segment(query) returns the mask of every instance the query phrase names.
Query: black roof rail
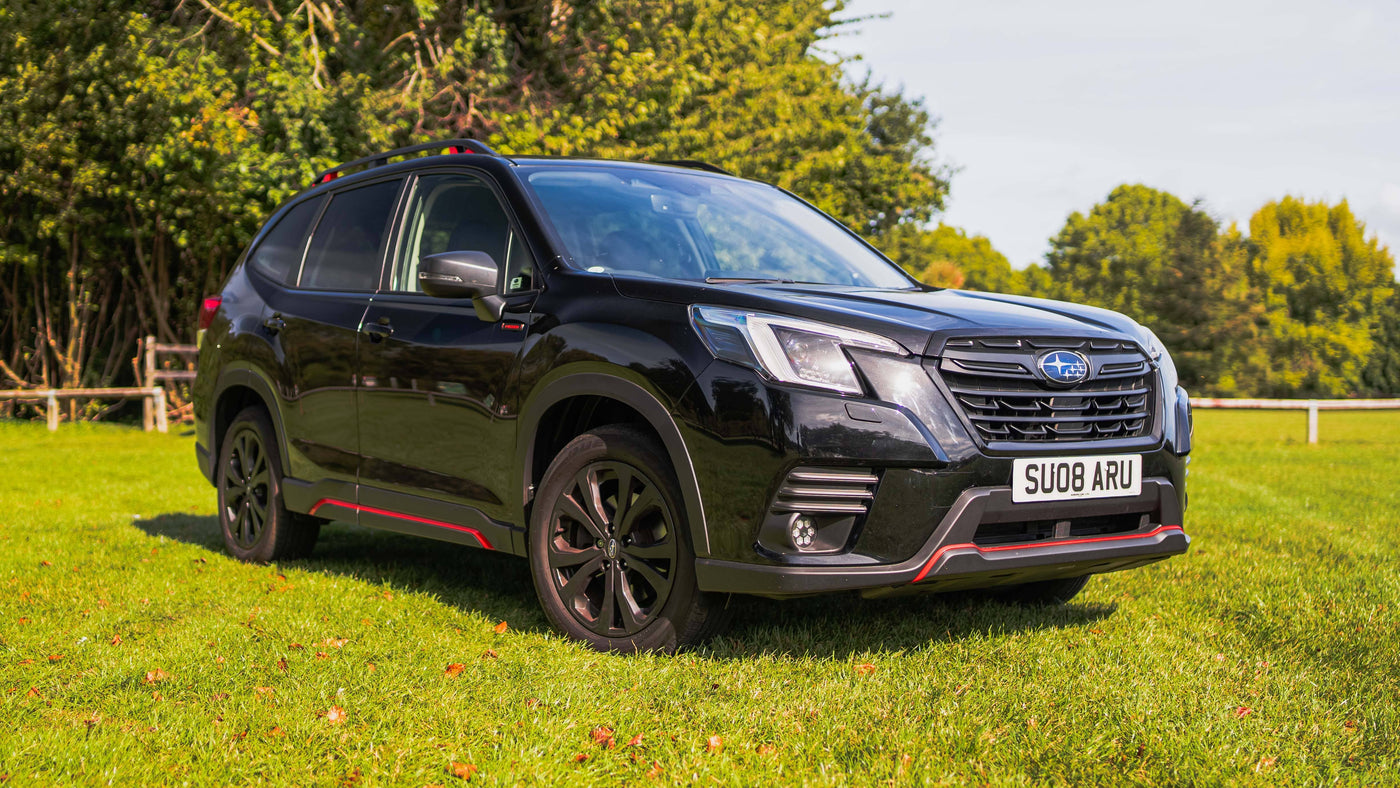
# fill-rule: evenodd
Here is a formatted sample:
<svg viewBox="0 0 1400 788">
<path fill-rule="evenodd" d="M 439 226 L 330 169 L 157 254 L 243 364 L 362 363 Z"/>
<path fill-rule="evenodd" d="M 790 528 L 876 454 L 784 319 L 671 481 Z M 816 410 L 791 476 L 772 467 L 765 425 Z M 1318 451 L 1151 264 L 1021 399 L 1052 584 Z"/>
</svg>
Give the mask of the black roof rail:
<svg viewBox="0 0 1400 788">
<path fill-rule="evenodd" d="M 684 159 L 676 160 L 663 160 L 652 162 L 657 164 L 689 168 L 711 172 L 724 175 L 733 175 L 729 171 L 712 164 L 698 160 Z"/>
<path fill-rule="evenodd" d="M 399 148 L 393 150 L 356 159 L 322 171 L 315 176 L 314 183 L 319 185 L 333 180 L 343 174 L 345 170 L 364 165 L 370 168 L 387 165 L 390 159 L 426 151 L 440 151 L 446 149 L 453 154 L 471 153 L 494 156 L 501 156 L 483 142 L 471 139 L 453 139 L 444 141 L 425 143 Z"/>
</svg>

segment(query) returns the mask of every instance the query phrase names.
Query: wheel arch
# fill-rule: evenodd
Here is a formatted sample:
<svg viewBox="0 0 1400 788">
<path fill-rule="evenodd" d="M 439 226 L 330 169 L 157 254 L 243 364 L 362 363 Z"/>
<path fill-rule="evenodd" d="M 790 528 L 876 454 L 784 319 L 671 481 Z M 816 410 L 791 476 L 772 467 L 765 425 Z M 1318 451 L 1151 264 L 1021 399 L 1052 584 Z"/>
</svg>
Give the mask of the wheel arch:
<svg viewBox="0 0 1400 788">
<path fill-rule="evenodd" d="M 275 432 L 276 447 L 284 463 L 288 455 L 285 433 L 279 409 L 275 405 L 276 399 L 268 381 L 251 368 L 232 368 L 224 371 L 218 381 L 211 411 L 209 436 L 211 457 L 210 473 L 216 468 L 224 434 L 234 417 L 245 408 L 253 405 L 260 406 L 267 412 Z"/>
<path fill-rule="evenodd" d="M 658 397 L 639 383 L 611 374 L 596 372 L 577 372 L 561 376 L 539 388 L 523 409 L 517 444 L 517 467 L 520 471 L 521 499 L 527 523 L 534 490 L 553 456 L 572 438 L 590 429 L 609 423 L 632 423 L 646 428 L 659 439 L 676 474 L 691 531 L 692 542 L 697 558 L 710 555 L 708 530 L 699 486 L 687 446 L 671 413 Z"/>
</svg>

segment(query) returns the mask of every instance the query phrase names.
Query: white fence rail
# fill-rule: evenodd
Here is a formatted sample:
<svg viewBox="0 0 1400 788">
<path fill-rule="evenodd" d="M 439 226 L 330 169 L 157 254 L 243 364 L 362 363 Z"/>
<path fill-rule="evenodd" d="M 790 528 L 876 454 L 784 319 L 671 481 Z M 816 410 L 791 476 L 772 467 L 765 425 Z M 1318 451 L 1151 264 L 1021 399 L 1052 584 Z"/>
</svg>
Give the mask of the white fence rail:
<svg viewBox="0 0 1400 788">
<path fill-rule="evenodd" d="M 1308 414 L 1308 443 L 1314 444 L 1318 443 L 1318 415 L 1320 410 L 1381 410 L 1400 409 L 1400 399 L 1239 399 L 1193 398 L 1190 401 L 1193 408 L 1306 410 Z"/>
</svg>

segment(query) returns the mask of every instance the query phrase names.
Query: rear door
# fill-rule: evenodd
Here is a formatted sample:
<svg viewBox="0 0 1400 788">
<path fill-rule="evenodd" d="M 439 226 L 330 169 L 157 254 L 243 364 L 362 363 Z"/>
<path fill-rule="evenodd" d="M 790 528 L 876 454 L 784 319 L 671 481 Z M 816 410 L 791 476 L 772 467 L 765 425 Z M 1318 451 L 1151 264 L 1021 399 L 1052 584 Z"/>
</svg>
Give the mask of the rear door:
<svg viewBox="0 0 1400 788">
<path fill-rule="evenodd" d="M 269 300 L 263 324 L 278 337 L 281 354 L 283 417 L 289 452 L 286 474 L 308 482 L 341 481 L 351 493 L 358 474 L 359 454 L 355 396 L 359 331 L 366 311 L 381 278 L 391 224 L 404 179 L 394 177 L 333 192 L 314 229 L 300 268 L 291 278 L 293 289 L 279 290 Z"/>
<path fill-rule="evenodd" d="M 521 313 L 534 298 L 534 258 L 507 212 L 497 191 L 487 177 L 467 172 L 431 172 L 418 176 L 406 201 L 393 271 L 365 316 L 365 326 L 380 333 L 366 334 L 360 345 L 361 381 L 359 396 L 361 504 L 444 523 L 467 524 L 490 540 L 491 526 L 481 516 L 509 521 L 520 508 L 508 501 L 514 455 L 514 415 L 503 408 L 502 396 L 526 333 L 527 321 Z M 499 292 L 509 301 L 504 319 L 493 323 L 478 316 L 470 299 L 437 299 L 422 293 L 415 273 L 422 257 L 449 251 L 487 252 L 502 269 Z"/>
</svg>

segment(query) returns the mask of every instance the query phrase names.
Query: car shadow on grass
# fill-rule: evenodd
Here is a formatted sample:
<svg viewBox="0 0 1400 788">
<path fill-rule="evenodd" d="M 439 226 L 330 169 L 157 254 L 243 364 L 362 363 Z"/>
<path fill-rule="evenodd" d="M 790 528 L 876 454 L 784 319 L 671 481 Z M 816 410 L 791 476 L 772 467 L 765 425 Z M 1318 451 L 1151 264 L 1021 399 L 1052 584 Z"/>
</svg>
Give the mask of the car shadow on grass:
<svg viewBox="0 0 1400 788">
<path fill-rule="evenodd" d="M 1056 628 L 1086 628 L 1115 612 L 1113 604 L 1080 603 L 1053 607 L 1025 607 L 993 601 L 973 592 L 871 599 L 845 594 L 779 601 L 752 597 L 733 597 L 734 619 L 730 629 L 697 653 L 721 660 L 763 655 L 790 657 L 842 658 L 858 654 L 915 650 L 942 642 Z M 478 612 L 490 619 L 509 621 L 512 630 L 541 633 L 550 629 L 536 598 L 526 561 L 510 555 L 340 523 L 324 526 L 312 557 L 286 566 L 348 577 L 400 593 L 424 593 L 466 612 Z M 162 536 L 225 555 L 217 517 L 174 513 L 135 521 L 134 525 L 152 536 Z"/>
</svg>

